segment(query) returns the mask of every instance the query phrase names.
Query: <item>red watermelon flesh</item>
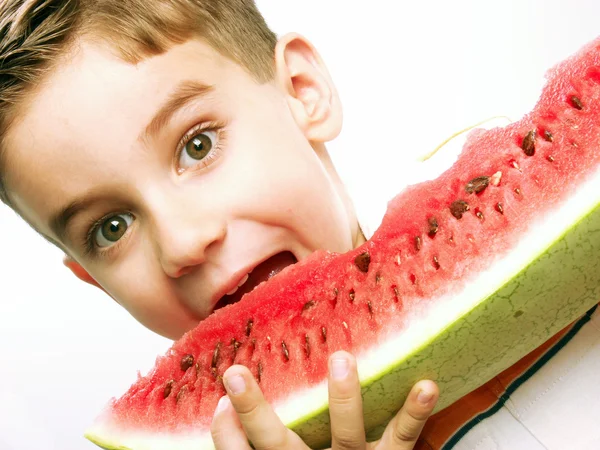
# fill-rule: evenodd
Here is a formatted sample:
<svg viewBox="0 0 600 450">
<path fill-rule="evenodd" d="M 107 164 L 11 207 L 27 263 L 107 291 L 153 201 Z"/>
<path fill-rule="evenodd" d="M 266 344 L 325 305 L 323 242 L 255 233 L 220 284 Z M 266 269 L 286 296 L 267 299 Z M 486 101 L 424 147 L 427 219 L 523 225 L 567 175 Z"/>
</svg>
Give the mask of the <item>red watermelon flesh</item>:
<svg viewBox="0 0 600 450">
<path fill-rule="evenodd" d="M 460 294 L 472 279 L 491 269 L 522 242 L 524 236 L 533 236 L 537 226 L 571 199 L 581 186 L 597 177 L 600 159 L 600 41 L 595 41 L 550 72 L 547 84 L 536 107 L 520 121 L 503 128 L 472 132 L 457 162 L 437 179 L 409 187 L 390 202 L 384 221 L 371 240 L 355 250 L 343 255 L 319 252 L 287 269 L 244 296 L 240 302 L 220 309 L 174 344 L 166 355 L 158 358 L 155 368 L 146 376 L 140 377 L 124 396 L 111 402 L 90 438 L 108 448 L 137 448 L 127 442 L 129 434 L 143 441 L 145 436 L 162 436 L 168 443 L 172 436 L 207 433 L 218 399 L 225 394 L 221 376 L 232 364 L 244 364 L 255 374 L 269 402 L 284 404 L 289 395 L 322 384 L 327 374 L 327 357 L 340 348 L 362 356 L 410 328 L 414 316 L 436 308 L 437 298 Z"/>
</svg>

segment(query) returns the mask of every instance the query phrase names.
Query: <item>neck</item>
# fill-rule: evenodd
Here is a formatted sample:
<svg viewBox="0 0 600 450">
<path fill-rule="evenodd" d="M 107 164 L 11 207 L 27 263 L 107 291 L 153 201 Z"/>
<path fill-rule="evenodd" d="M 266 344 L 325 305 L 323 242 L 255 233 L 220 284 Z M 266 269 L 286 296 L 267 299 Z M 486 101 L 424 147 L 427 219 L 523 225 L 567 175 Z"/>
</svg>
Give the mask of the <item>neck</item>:
<svg viewBox="0 0 600 450">
<path fill-rule="evenodd" d="M 366 242 L 366 239 L 359 225 L 354 205 L 338 173 L 324 144 L 322 143 L 313 143 L 313 147 L 330 177 L 343 203 L 348 216 L 348 220 L 350 224 L 353 248 L 356 248 Z"/>
</svg>

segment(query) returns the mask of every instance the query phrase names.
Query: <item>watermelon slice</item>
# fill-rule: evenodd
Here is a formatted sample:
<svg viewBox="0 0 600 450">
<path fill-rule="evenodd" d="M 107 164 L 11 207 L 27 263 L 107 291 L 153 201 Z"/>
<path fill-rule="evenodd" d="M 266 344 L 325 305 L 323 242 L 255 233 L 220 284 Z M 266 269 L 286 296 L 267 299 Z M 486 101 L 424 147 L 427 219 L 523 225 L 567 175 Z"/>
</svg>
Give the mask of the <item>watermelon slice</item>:
<svg viewBox="0 0 600 450">
<path fill-rule="evenodd" d="M 472 131 L 455 165 L 436 179 L 409 187 L 391 202 L 382 224 L 371 240 L 355 250 L 342 255 L 320 252 L 286 269 L 242 298 L 240 302 L 220 309 L 174 344 L 147 376 L 140 377 L 123 397 L 112 401 L 85 436 L 106 449 L 188 449 L 213 448 L 208 427 L 218 400 L 225 393 L 220 375 L 233 363 L 246 365 L 255 374 L 265 394 L 283 420 L 313 447 L 326 445 L 329 439 L 326 383 L 327 356 L 342 348 L 357 355 L 364 392 L 365 424 L 374 437 L 400 407 L 412 383 L 426 376 L 439 382 L 442 394 L 438 408 L 442 408 L 489 380 L 586 311 L 600 300 L 600 38 L 554 69 L 535 109 L 521 120 L 502 129 Z"/>
</svg>

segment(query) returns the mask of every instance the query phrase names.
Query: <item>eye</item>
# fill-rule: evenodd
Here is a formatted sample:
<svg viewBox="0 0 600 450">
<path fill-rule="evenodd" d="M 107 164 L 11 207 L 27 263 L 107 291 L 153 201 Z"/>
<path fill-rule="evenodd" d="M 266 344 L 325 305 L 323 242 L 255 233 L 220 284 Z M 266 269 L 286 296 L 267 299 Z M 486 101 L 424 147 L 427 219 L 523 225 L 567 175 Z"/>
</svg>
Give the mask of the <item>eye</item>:
<svg viewBox="0 0 600 450">
<path fill-rule="evenodd" d="M 210 155 L 212 150 L 217 147 L 217 132 L 207 130 L 194 134 L 183 147 L 180 154 L 178 165 L 179 169 L 186 169 L 196 165 Z"/>
<path fill-rule="evenodd" d="M 133 222 L 134 219 L 132 215 L 128 213 L 121 214 L 112 216 L 101 222 L 95 233 L 94 241 L 97 246 L 102 248 L 111 246 L 123 237 L 129 227 Z"/>
</svg>

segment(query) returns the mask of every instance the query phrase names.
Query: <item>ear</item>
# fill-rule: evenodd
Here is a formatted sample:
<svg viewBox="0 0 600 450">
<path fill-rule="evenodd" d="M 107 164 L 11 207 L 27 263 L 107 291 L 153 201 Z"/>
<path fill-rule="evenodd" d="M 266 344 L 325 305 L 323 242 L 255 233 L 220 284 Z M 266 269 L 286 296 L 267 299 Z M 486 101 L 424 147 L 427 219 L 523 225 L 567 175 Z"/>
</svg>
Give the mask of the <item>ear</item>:
<svg viewBox="0 0 600 450">
<path fill-rule="evenodd" d="M 105 292 L 106 292 L 94 278 L 78 263 L 69 256 L 65 255 L 63 259 L 63 263 L 66 267 L 70 269 L 75 276 L 81 280 L 89 284 L 97 287 Z"/>
<path fill-rule="evenodd" d="M 308 140 L 312 142 L 326 142 L 332 140 L 340 133 L 342 124 L 342 109 L 338 94 L 323 61 L 316 50 L 308 40 L 298 34 L 292 33 L 284 36 L 279 40 L 275 50 L 276 73 L 277 81 L 286 94 L 289 107 L 296 122 Z"/>
</svg>

